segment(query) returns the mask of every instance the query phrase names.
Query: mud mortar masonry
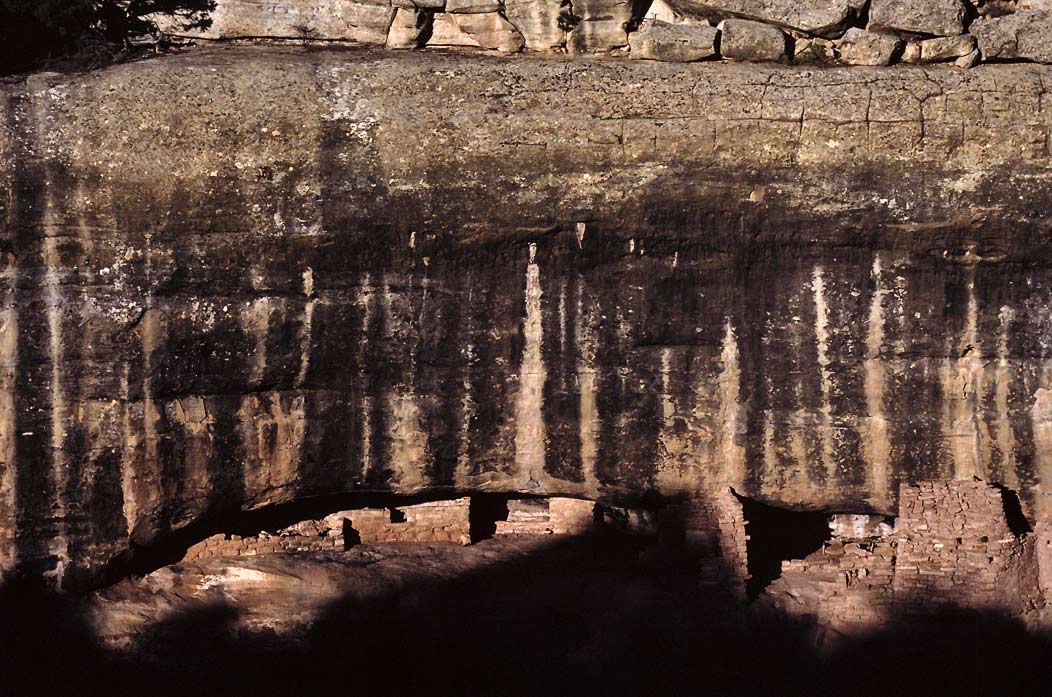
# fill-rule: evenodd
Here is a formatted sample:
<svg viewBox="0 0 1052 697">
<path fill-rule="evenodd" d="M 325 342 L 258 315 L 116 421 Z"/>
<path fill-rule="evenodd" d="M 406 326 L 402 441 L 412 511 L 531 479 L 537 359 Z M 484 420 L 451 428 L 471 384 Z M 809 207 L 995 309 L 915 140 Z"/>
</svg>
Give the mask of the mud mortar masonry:
<svg viewBox="0 0 1052 697">
<path fill-rule="evenodd" d="M 1021 514 L 1036 532 L 1052 520 L 1052 356 L 1048 67 L 1037 64 L 815 67 L 706 62 L 683 64 L 573 56 L 491 57 L 452 52 L 215 45 L 81 75 L 37 74 L 0 89 L 0 569 L 82 589 L 120 576 L 158 545 L 229 515 L 325 496 L 368 492 L 454 498 L 482 493 L 575 497 L 622 507 L 727 492 L 789 509 L 894 516 L 902 484 L 983 480 L 1018 492 Z"/>
</svg>

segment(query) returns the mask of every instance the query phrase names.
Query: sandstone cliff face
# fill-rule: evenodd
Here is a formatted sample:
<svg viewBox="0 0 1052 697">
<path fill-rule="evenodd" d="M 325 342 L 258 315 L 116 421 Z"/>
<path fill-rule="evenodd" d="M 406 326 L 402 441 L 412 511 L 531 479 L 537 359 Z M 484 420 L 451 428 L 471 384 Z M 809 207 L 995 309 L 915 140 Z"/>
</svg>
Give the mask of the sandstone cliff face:
<svg viewBox="0 0 1052 697">
<path fill-rule="evenodd" d="M 552 59 L 228 48 L 127 65 L 84 76 L 38 75 L 0 92 L 0 204 L 4 261 L 0 297 L 0 568 L 63 577 L 67 586 L 95 583 L 123 552 L 208 515 L 338 491 L 518 491 L 619 499 L 723 488 L 783 505 L 889 513 L 900 481 L 981 477 L 1017 489 L 1031 518 L 1052 517 L 1044 490 L 1052 476 L 1052 291 L 1047 214 L 1050 201 L 1048 68 L 1018 64 L 977 68 L 807 69 Z"/>
</svg>

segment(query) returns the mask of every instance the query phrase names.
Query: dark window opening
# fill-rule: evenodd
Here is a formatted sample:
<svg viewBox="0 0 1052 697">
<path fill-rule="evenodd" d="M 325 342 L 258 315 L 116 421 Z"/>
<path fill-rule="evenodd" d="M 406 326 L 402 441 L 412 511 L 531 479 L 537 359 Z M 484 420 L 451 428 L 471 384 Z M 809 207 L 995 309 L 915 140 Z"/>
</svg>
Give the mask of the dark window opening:
<svg viewBox="0 0 1052 697">
<path fill-rule="evenodd" d="M 405 512 L 399 509 L 393 507 L 389 509 L 390 517 L 390 521 L 392 524 L 405 523 L 406 521 L 406 516 Z"/>
<path fill-rule="evenodd" d="M 747 544 L 748 571 L 750 576 L 746 588 L 749 599 L 754 599 L 774 580 L 780 576 L 782 562 L 793 559 L 801 559 L 821 549 L 832 535 L 828 525 L 828 513 L 821 511 L 796 511 L 780 508 L 739 496 L 742 505 L 748 539 Z"/>
<path fill-rule="evenodd" d="M 351 521 L 344 518 L 343 525 L 344 552 L 355 546 L 362 544 L 360 532 L 353 527 Z"/>
<path fill-rule="evenodd" d="M 1032 529 L 1023 511 L 1021 502 L 1016 492 L 1003 486 L 995 485 L 1000 492 L 1007 524 L 1013 535 L 1020 537 L 1032 531 Z"/>
<path fill-rule="evenodd" d="M 508 517 L 508 502 L 511 497 L 506 495 L 490 494 L 479 494 L 471 497 L 469 517 L 470 525 L 470 536 L 473 543 L 493 536 L 496 531 L 496 522 L 501 521 L 506 521 Z"/>
</svg>

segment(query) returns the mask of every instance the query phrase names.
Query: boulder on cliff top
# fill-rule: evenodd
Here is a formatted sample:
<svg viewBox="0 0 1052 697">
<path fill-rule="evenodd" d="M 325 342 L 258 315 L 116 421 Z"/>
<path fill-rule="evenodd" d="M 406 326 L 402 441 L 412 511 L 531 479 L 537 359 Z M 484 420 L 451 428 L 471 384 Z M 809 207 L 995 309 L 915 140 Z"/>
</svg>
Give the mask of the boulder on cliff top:
<svg viewBox="0 0 1052 697">
<path fill-rule="evenodd" d="M 836 44 L 841 62 L 850 65 L 884 66 L 890 63 L 901 42 L 898 38 L 892 35 L 871 32 L 858 28 L 851 28 Z"/>
<path fill-rule="evenodd" d="M 771 23 L 817 35 L 838 35 L 847 26 L 849 21 L 864 5 L 864 0 L 680 0 L 677 4 L 684 8 L 693 7 L 710 14 L 726 17 L 739 17 Z"/>
<path fill-rule="evenodd" d="M 938 36 L 953 36 L 962 34 L 964 30 L 965 7 L 961 0 L 872 0 L 869 11 L 869 24 L 867 28 L 872 31 L 897 31 Z"/>
<path fill-rule="evenodd" d="M 1052 63 L 1052 11 L 1036 11 L 1026 11 L 973 23 L 969 31 L 976 37 L 979 51 L 985 60 L 1004 60 L 1021 59 L 1041 63 Z"/>
<path fill-rule="evenodd" d="M 647 18 L 641 25 L 639 30 L 629 35 L 631 57 L 674 62 L 692 62 L 713 56 L 717 53 L 715 45 L 718 32 L 716 28 L 703 24 L 671 24 Z"/>
<path fill-rule="evenodd" d="M 504 13 L 507 18 L 518 30 L 524 38 L 526 48 L 533 51 L 548 51 L 563 47 L 566 41 L 566 32 L 570 27 L 564 23 L 569 19 L 569 8 L 562 5 L 562 0 L 504 0 Z"/>
<path fill-rule="evenodd" d="M 720 50 L 723 57 L 733 60 L 755 62 L 777 62 L 785 59 L 787 52 L 787 38 L 784 32 L 776 27 L 764 23 L 738 19 L 724 20 L 719 26 L 720 34 Z"/>
</svg>

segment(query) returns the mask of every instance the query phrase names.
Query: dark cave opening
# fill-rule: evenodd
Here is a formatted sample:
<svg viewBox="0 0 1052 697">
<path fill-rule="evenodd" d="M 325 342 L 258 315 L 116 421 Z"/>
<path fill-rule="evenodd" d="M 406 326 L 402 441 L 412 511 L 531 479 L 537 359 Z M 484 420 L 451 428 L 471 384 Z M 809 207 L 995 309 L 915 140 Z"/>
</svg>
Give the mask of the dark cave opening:
<svg viewBox="0 0 1052 697">
<path fill-rule="evenodd" d="M 770 583 L 781 575 L 781 565 L 783 561 L 803 558 L 821 549 L 824 543 L 832 537 L 828 522 L 828 513 L 823 511 L 797 511 L 769 505 L 738 495 L 744 514 L 747 540 L 747 564 L 749 576 L 746 586 L 747 595 L 750 600 L 755 599 Z"/>
</svg>

